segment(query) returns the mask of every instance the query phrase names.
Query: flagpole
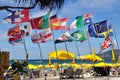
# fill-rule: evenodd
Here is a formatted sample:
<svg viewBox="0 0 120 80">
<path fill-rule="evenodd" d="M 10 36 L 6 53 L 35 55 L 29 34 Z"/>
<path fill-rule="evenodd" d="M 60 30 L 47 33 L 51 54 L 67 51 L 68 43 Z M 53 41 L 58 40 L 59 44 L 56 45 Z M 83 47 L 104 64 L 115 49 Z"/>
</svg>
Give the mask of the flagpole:
<svg viewBox="0 0 120 80">
<path fill-rule="evenodd" d="M 56 55 L 56 58 L 58 62 L 58 55 L 57 48 L 55 42 L 54 32 L 51 27 L 53 26 L 50 24 L 50 28 L 51 28 L 53 36 L 53 42 Z M 58 71 L 60 78 L 59 76 L 60 80 L 62 80 L 60 72 L 60 69 L 58 69 Z M 52 10 L 51 8 L 49 12 L 49 15 Z M 62 62 L 61 64 L 61 72 L 62 70 Z M 49 22 L 50 23 L 50 19 Z"/>
<path fill-rule="evenodd" d="M 46 80 L 46 75 L 44 69 L 45 68 L 42 55 L 42 52 L 40 44 L 41 43 L 37 43 L 38 45 L 40 57 L 42 61 L 43 69 L 43 71 L 45 79 Z M 33 25 L 34 28 L 35 26 L 35 24 L 32 18 Z M 36 35 L 37 33 L 37 31 L 35 30 Z M 32 17 L 32 15 L 30 16 Z"/>
<path fill-rule="evenodd" d="M 24 36 L 22 36 L 22 40 L 25 51 L 26 57 L 26 62 L 28 62 L 28 59 L 29 55 L 27 51 L 26 44 Z M 20 27 L 20 23 L 19 21 L 19 25 Z M 21 35 L 22 35 L 22 34 L 21 33 Z"/>
<path fill-rule="evenodd" d="M 117 38 L 116 33 L 114 26 L 112 26 L 114 35 L 115 35 L 115 37 L 117 44 L 118 49 L 120 49 L 119 47 Z M 112 17 L 110 18 L 113 23 Z"/>
<path fill-rule="evenodd" d="M 114 49 L 113 44 L 111 48 L 112 50 L 112 55 L 111 53 L 112 57 L 112 61 L 113 63 L 116 62 L 115 58 Z M 107 28 L 108 32 L 107 30 L 108 34 L 109 35 L 109 31 L 108 22 L 107 20 Z M 112 43 L 112 40 L 110 36 L 109 36 L 110 38 L 110 39 Z"/>
<path fill-rule="evenodd" d="M 119 52 L 120 48 L 119 47 L 117 38 L 116 33 L 114 26 L 112 26 L 114 35 L 115 35 L 115 39 L 117 44 L 118 49 L 118 53 L 120 57 L 120 50 Z M 113 20 L 111 16 L 110 19 L 113 25 Z M 119 58 L 118 57 L 118 59 L 119 59 Z"/>
<path fill-rule="evenodd" d="M 26 60 L 28 63 L 28 59 L 29 53 L 28 55 L 26 45 L 24 37 L 22 37 L 23 45 L 25 50 L 26 56 Z"/>
<path fill-rule="evenodd" d="M 28 60 L 29 54 L 27 51 L 26 44 L 24 36 L 22 38 L 23 45 L 25 50 L 26 57 L 26 61 L 28 64 Z M 19 25 L 20 27 L 20 23 L 19 21 Z"/>
<path fill-rule="evenodd" d="M 68 60 L 71 66 L 70 60 L 70 57 L 68 52 L 67 43 L 65 41 L 64 44 L 67 52 L 68 58 Z M 61 31 L 63 35 L 63 31 L 61 29 Z"/>
<path fill-rule="evenodd" d="M 43 62 L 42 52 L 41 48 L 40 43 L 37 43 L 38 45 L 40 58 L 42 60 L 42 64 L 44 67 Z M 35 26 L 35 24 L 32 18 L 33 25 L 34 28 Z M 35 34 L 37 34 L 37 31 L 35 29 Z M 32 15 L 30 16 L 32 17 Z"/>
<path fill-rule="evenodd" d="M 65 45 L 66 51 L 67 51 L 68 57 L 69 58 L 68 61 L 69 61 L 70 65 L 72 64 L 70 63 L 70 56 L 69 57 L 68 48 L 67 48 L 67 43 L 66 42 L 64 42 L 64 45 Z M 63 34 L 63 30 L 61 30 L 62 34 Z M 60 21 L 58 20 L 59 23 L 60 24 Z M 66 24 L 64 25 L 66 27 Z M 57 14 L 57 13 L 56 13 Z M 58 19 L 59 19 L 59 18 Z M 61 26 L 61 25 L 60 25 Z M 62 26 L 63 26 L 63 25 Z M 67 30 L 66 30 L 67 31 Z"/>
</svg>

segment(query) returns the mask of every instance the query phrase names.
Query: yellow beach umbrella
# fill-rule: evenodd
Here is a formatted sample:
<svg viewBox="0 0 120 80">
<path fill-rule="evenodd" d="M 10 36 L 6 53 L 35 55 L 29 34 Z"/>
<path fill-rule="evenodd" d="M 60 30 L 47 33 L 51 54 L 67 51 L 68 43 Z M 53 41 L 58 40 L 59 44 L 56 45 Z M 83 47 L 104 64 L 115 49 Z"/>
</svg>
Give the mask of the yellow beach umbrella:
<svg viewBox="0 0 120 80">
<path fill-rule="evenodd" d="M 37 69 L 37 66 L 33 65 L 34 64 L 30 64 L 28 65 L 29 69 Z"/>
<path fill-rule="evenodd" d="M 36 66 L 38 70 L 39 69 L 42 69 L 44 66 L 41 64 Z"/>
<path fill-rule="evenodd" d="M 64 50 L 57 50 L 59 51 L 55 51 L 48 54 L 49 59 L 50 58 L 53 58 L 58 59 L 56 58 L 63 60 L 71 58 L 74 58 L 74 54 L 70 52 L 68 52 Z"/>
<path fill-rule="evenodd" d="M 88 55 L 79 56 L 75 57 L 78 59 L 85 60 L 89 60 L 94 62 L 97 61 L 103 61 L 103 58 L 100 57 L 95 54 L 86 54 Z"/>
<path fill-rule="evenodd" d="M 46 64 L 45 67 L 48 68 L 53 68 L 55 66 L 51 64 Z"/>
<path fill-rule="evenodd" d="M 110 67 L 112 66 L 112 64 L 104 62 L 101 62 L 96 64 L 95 63 L 95 67 L 107 67 L 105 66 Z"/>
<path fill-rule="evenodd" d="M 80 65 L 85 68 L 90 68 L 94 66 L 94 64 L 88 64 L 84 63 Z"/>
</svg>

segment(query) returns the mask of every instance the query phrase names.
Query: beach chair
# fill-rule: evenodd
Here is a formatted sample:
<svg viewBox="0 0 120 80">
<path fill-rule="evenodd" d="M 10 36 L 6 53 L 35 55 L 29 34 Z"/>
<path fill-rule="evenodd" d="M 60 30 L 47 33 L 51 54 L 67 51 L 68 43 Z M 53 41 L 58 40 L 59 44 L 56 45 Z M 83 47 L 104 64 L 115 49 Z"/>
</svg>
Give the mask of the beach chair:
<svg viewBox="0 0 120 80">
<path fill-rule="evenodd" d="M 56 76 L 57 75 L 56 70 L 53 69 L 51 72 L 52 77 L 53 76 Z"/>
<path fill-rule="evenodd" d="M 83 78 L 83 69 L 76 69 L 76 71 L 74 73 L 75 77 L 80 77 L 80 74 Z"/>
<path fill-rule="evenodd" d="M 67 68 L 65 72 L 60 74 L 60 77 L 63 78 L 67 79 L 68 78 L 74 78 L 73 68 L 72 70 L 72 68 L 68 68 L 68 70 Z"/>
</svg>

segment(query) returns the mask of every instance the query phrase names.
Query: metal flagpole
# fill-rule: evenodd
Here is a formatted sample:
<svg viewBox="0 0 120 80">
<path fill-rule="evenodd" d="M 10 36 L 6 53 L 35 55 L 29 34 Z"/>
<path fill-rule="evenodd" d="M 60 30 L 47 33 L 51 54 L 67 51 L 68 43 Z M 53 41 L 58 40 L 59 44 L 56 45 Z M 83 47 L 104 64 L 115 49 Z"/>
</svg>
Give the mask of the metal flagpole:
<svg viewBox="0 0 120 80">
<path fill-rule="evenodd" d="M 28 61 L 28 59 L 29 55 L 27 51 L 26 44 L 24 36 L 22 36 L 22 39 L 23 45 L 25 50 L 26 58 L 27 63 Z M 20 22 L 19 25 L 20 27 Z M 22 33 L 20 34 L 22 35 Z"/>
<path fill-rule="evenodd" d="M 38 43 L 39 53 L 40 51 L 39 55 L 40 53 L 40 59 L 43 60 L 41 48 L 40 43 Z M 35 24 L 32 18 L 33 25 L 34 28 L 35 26 Z M 37 34 L 37 31 L 35 29 L 35 34 Z M 30 16 L 32 17 L 32 15 Z M 43 64 L 43 61 L 42 62 Z"/>
<path fill-rule="evenodd" d="M 113 62 L 117 61 L 115 59 L 114 49 L 113 44 L 111 48 L 112 50 L 112 55 L 111 53 L 112 57 L 112 62 Z M 112 43 L 112 40 L 109 34 L 109 32 L 108 21 L 107 22 L 107 29 L 108 31 L 107 32 L 110 38 L 110 39 Z"/>
<path fill-rule="evenodd" d="M 120 55 L 120 48 L 119 47 L 117 38 L 116 33 L 114 26 L 114 25 L 111 27 L 113 28 L 113 32 L 115 36 L 116 43 L 117 45 L 118 51 L 119 57 Z M 110 19 L 112 23 L 113 24 L 113 23 L 112 16 Z M 119 58 L 118 57 L 118 59 L 119 59 Z"/>
<path fill-rule="evenodd" d="M 46 80 L 46 75 L 44 71 L 44 64 L 42 54 L 42 52 L 41 48 L 40 43 L 37 43 L 38 45 L 40 58 L 42 62 L 43 67 L 43 71 L 45 78 L 45 80 Z M 33 25 L 34 28 L 35 26 L 35 24 L 32 18 Z M 37 34 L 37 31 L 35 29 L 35 34 Z M 32 17 L 32 15 L 30 16 Z"/>
<path fill-rule="evenodd" d="M 53 39 L 54 47 L 56 54 L 56 58 L 58 62 L 58 55 L 57 48 L 55 42 L 54 31 L 52 29 Z M 61 78 L 60 69 L 57 69 L 60 71 L 58 71 L 60 78 L 60 80 L 63 80 Z M 51 8 L 49 12 L 49 15 L 52 10 Z M 50 25 L 50 29 L 52 27 L 51 23 Z M 62 70 L 62 66 L 61 67 L 61 72 Z M 50 19 L 49 22 L 50 24 Z M 60 64 L 62 65 L 62 63 Z"/>
<path fill-rule="evenodd" d="M 70 59 L 70 56 L 68 50 L 66 42 L 64 42 L 65 47 L 67 52 L 68 57 L 68 61 L 69 61 L 71 67 Z M 63 35 L 63 30 L 62 33 Z M 74 76 L 73 79 L 74 80 Z"/>
<path fill-rule="evenodd" d="M 29 54 L 28 54 L 25 41 L 24 37 L 22 37 L 22 39 L 25 51 L 26 55 L 26 60 L 28 63 L 28 58 Z"/>
</svg>

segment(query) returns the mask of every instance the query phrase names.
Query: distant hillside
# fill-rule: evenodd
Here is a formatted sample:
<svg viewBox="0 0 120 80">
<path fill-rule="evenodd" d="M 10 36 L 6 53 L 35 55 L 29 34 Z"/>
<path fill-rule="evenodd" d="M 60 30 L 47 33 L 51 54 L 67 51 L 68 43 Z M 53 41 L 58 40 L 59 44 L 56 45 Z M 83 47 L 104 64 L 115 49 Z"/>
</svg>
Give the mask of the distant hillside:
<svg viewBox="0 0 120 80">
<path fill-rule="evenodd" d="M 100 54 L 96 54 L 99 56 L 105 59 L 103 60 L 106 62 L 111 62 L 112 58 L 112 54 L 111 56 L 112 51 L 110 50 L 107 51 Z M 116 49 L 114 49 L 115 57 L 116 61 L 118 61 L 118 57 L 120 53 L 120 50 Z"/>
</svg>

